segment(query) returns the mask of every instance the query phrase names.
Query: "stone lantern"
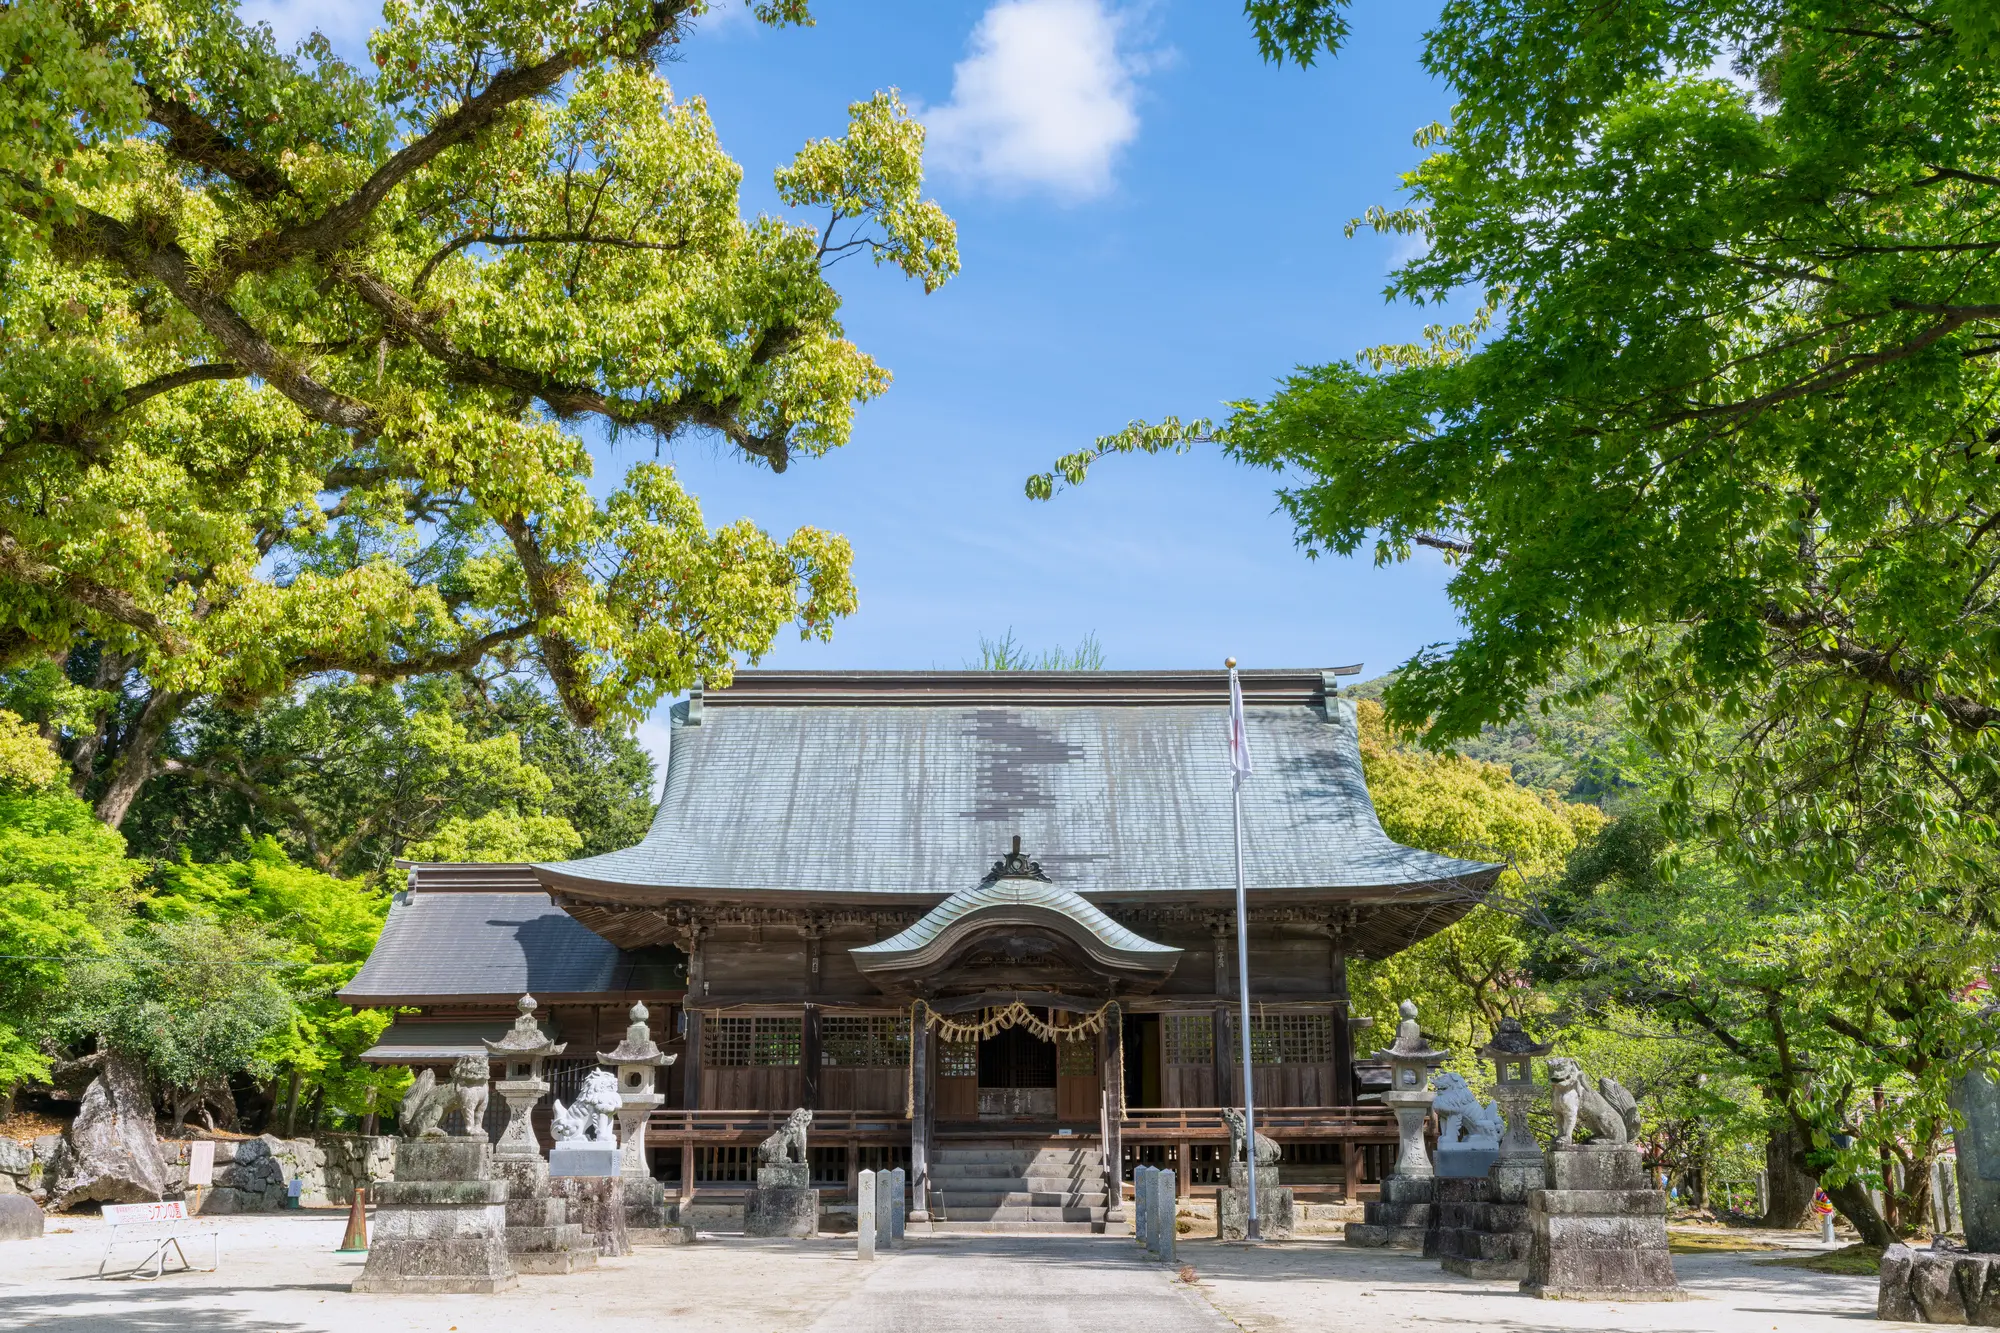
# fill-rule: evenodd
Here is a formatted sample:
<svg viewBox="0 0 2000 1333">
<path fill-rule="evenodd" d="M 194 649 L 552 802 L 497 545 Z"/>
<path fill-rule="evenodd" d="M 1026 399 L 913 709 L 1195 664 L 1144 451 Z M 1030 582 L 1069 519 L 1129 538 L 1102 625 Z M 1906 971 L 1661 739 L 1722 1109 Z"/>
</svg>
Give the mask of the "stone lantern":
<svg viewBox="0 0 2000 1333">
<path fill-rule="evenodd" d="M 1432 1049 L 1420 1030 L 1415 1002 L 1404 1000 L 1399 1007 L 1401 1018 L 1393 1046 L 1376 1052 L 1376 1058 L 1387 1060 L 1391 1068 L 1391 1087 L 1380 1099 L 1396 1114 L 1401 1140 L 1394 1174 L 1412 1178 L 1431 1178 L 1435 1172 L 1424 1141 L 1424 1124 L 1436 1096 L 1429 1084 L 1431 1068 L 1448 1057 L 1448 1052 Z"/>
<path fill-rule="evenodd" d="M 1532 1159 L 1539 1164 L 1542 1150 L 1528 1123 L 1529 1109 L 1539 1090 L 1535 1081 L 1532 1064 L 1534 1058 L 1546 1056 L 1553 1046 L 1535 1043 L 1516 1018 L 1508 1017 L 1501 1020 L 1488 1044 L 1477 1051 L 1478 1056 L 1493 1062 L 1496 1072 L 1495 1097 L 1500 1102 L 1505 1122 L 1505 1133 L 1500 1144 L 1499 1156 L 1503 1159 Z"/>
<path fill-rule="evenodd" d="M 508 1108 L 506 1125 L 493 1153 L 497 1159 L 539 1160 L 541 1155 L 532 1124 L 532 1108 L 550 1089 L 542 1075 L 544 1060 L 565 1050 L 565 1045 L 551 1042 L 534 1019 L 536 1003 L 532 995 L 524 994 L 517 1003 L 519 1014 L 511 1030 L 500 1041 L 484 1040 L 498 1077 L 495 1086 Z"/>
<path fill-rule="evenodd" d="M 677 1057 L 661 1052 L 651 1037 L 645 1004 L 636 1002 L 629 1011 L 630 1024 L 624 1039 L 614 1050 L 599 1053 L 599 1063 L 617 1070 L 620 1104 L 618 1123 L 621 1151 L 620 1176 L 627 1179 L 650 1179 L 650 1173 L 645 1141 L 647 1120 L 653 1110 L 665 1100 L 655 1089 L 658 1071 L 672 1064 Z"/>
</svg>

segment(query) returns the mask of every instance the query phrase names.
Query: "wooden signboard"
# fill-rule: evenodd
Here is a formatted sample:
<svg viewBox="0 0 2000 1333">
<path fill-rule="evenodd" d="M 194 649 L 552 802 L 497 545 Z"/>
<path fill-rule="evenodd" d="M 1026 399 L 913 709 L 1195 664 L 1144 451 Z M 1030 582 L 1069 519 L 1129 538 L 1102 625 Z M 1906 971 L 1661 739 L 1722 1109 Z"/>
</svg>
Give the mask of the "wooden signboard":
<svg viewBox="0 0 2000 1333">
<path fill-rule="evenodd" d="M 189 1144 L 189 1169 L 187 1183 L 190 1187 L 205 1187 L 213 1184 L 215 1145 L 213 1141 L 198 1141 Z"/>
</svg>

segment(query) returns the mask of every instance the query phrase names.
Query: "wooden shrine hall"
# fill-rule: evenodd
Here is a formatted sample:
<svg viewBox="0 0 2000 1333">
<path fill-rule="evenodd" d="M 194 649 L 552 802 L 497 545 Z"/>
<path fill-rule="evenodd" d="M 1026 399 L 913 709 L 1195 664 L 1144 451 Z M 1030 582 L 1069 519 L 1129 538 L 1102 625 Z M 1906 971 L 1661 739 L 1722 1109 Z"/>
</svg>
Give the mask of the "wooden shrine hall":
<svg viewBox="0 0 2000 1333">
<path fill-rule="evenodd" d="M 501 1034 L 524 992 L 565 1053 L 549 1066 L 560 1097 L 622 1036 L 629 1005 L 643 1000 L 671 1065 L 647 1136 L 656 1173 L 687 1197 L 727 1198 L 754 1179 L 754 1146 L 796 1106 L 811 1107 L 814 1182 L 837 1192 L 862 1168 L 908 1166 L 915 1212 L 974 1217 L 952 1201 L 946 1161 L 976 1145 L 1066 1145 L 1130 1172 L 1140 1162 L 1176 1168 L 1185 1192 L 1218 1182 L 1227 1135 L 1219 1110 L 1241 1098 L 1226 672 L 799 672 L 747 671 L 674 707 L 663 797 L 647 837 L 629 849 L 556 864 L 413 864 L 374 953 L 340 998 L 353 1006 L 403 1009 L 366 1059 L 439 1066 Z M 1388 1111 L 1361 1098 L 1373 1069 L 1357 1057 L 1345 986 L 1349 960 L 1386 957 L 1464 916 L 1502 867 L 1403 848 L 1383 833 L 1364 782 L 1353 702 L 1337 686 L 1348 670 L 1242 672 L 1253 774 L 1242 790 L 1254 1086 L 1261 1130 L 1284 1145 L 1286 1183 L 1354 1198 L 1385 1169 L 1397 1136 Z M 1102 1194 L 1059 1219 L 1103 1221 Z"/>
</svg>

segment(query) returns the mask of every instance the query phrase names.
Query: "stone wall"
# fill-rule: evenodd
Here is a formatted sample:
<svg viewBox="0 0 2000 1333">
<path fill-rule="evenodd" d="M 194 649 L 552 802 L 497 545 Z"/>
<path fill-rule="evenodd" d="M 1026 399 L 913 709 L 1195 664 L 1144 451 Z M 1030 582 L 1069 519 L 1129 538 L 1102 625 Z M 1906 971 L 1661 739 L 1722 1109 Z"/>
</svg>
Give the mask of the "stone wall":
<svg viewBox="0 0 2000 1333">
<path fill-rule="evenodd" d="M 61 1143 L 60 1135 L 46 1135 L 32 1141 L 22 1141 L 0 1138 L 0 1193 L 15 1193 L 28 1195 L 39 1201 L 44 1197 L 44 1177 Z"/>
<path fill-rule="evenodd" d="M 351 1202 L 353 1189 L 374 1182 L 393 1181 L 396 1139 L 392 1136 L 375 1136 L 327 1134 L 317 1140 L 324 1162 L 323 1170 L 324 1192 L 329 1203 L 344 1206 Z"/>
<path fill-rule="evenodd" d="M 289 1181 L 297 1177 L 304 1182 L 299 1204 L 308 1207 L 329 1205 L 323 1149 L 311 1139 L 285 1140 L 268 1134 L 254 1139 L 215 1141 L 213 1185 L 202 1190 L 200 1210 L 204 1215 L 276 1211 L 286 1205 Z M 178 1195 L 186 1192 L 190 1141 L 164 1140 L 161 1145 L 167 1166 L 167 1194 Z"/>
<path fill-rule="evenodd" d="M 1888 1246 L 1881 1259 L 1877 1318 L 1883 1321 L 2000 1327 L 2000 1255 L 1950 1250 L 1919 1250 L 1900 1244 Z"/>
</svg>

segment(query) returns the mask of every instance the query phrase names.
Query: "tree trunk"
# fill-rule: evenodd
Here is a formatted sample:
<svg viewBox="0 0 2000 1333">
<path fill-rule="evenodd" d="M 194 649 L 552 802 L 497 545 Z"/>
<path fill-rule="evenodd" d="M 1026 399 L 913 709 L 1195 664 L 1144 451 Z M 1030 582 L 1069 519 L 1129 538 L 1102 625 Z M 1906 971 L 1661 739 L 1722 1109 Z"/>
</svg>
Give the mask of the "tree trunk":
<svg viewBox="0 0 2000 1333">
<path fill-rule="evenodd" d="M 1769 1133 L 1766 1144 L 1767 1204 L 1761 1225 L 1768 1228 L 1797 1229 L 1807 1226 L 1816 1182 L 1802 1167 L 1803 1153 L 1795 1132 L 1789 1128 L 1777 1128 Z"/>
<path fill-rule="evenodd" d="M 114 828 L 120 826 L 145 783 L 157 770 L 157 751 L 168 730 L 194 696 L 188 693 L 155 690 L 149 697 L 112 767 L 109 784 L 97 803 L 95 814 L 100 821 Z"/>
<path fill-rule="evenodd" d="M 76 796 L 84 798 L 95 775 L 95 761 L 116 724 L 116 701 L 96 713 L 92 729 L 79 737 L 71 756 L 71 787 Z M 108 646 L 100 644 L 98 658 L 90 688 L 102 693 L 117 693 L 120 689 L 129 666 L 126 656 L 111 651 Z"/>
<path fill-rule="evenodd" d="M 291 1073 L 285 1120 L 285 1136 L 288 1140 L 296 1136 L 296 1122 L 302 1083 L 302 1072 L 295 1067 Z"/>
<path fill-rule="evenodd" d="M 19 1084 L 11 1081 L 0 1085 L 0 1120 L 4 1120 L 12 1117 Z"/>
<path fill-rule="evenodd" d="M 1839 1212 L 1853 1225 L 1863 1243 L 1877 1247 L 1884 1247 L 1895 1242 L 1896 1237 L 1877 1209 L 1862 1181 L 1852 1179 L 1837 1187 L 1822 1186 Z"/>
</svg>

